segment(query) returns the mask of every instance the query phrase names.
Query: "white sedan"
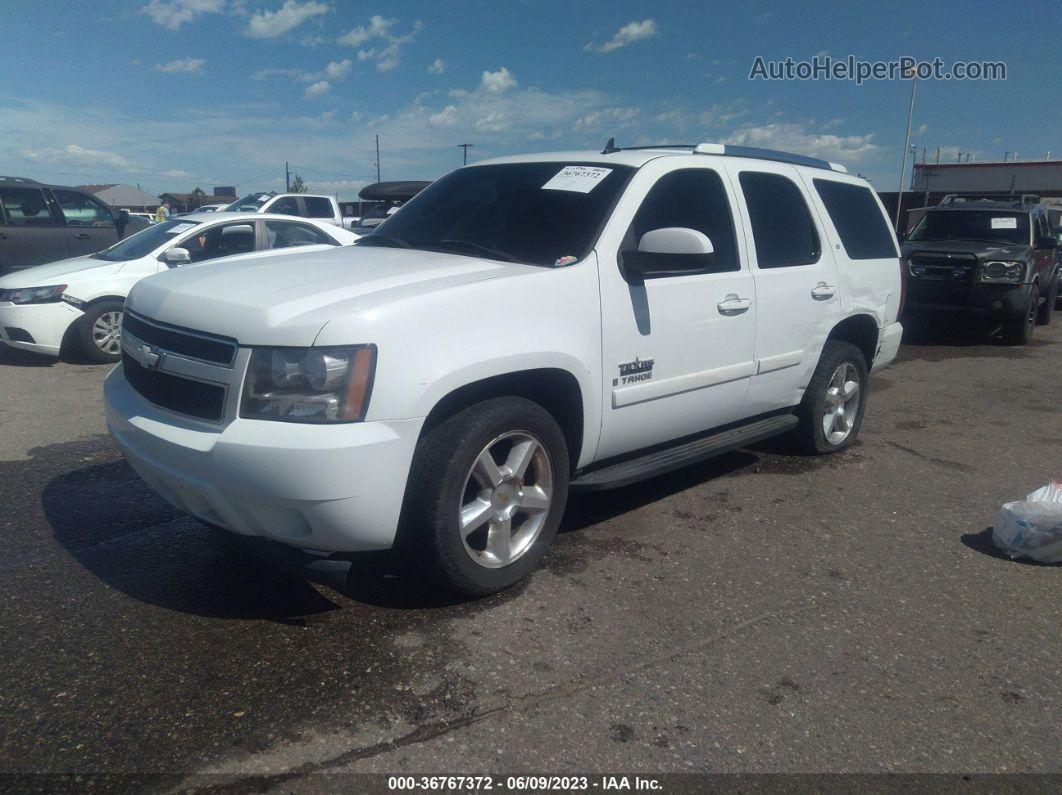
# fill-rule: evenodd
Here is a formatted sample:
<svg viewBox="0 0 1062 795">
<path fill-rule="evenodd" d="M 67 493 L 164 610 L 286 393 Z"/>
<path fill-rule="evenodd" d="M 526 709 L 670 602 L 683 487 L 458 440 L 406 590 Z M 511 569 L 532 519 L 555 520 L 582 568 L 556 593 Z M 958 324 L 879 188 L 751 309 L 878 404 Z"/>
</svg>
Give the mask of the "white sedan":
<svg viewBox="0 0 1062 795">
<path fill-rule="evenodd" d="M 68 259 L 26 269 L 0 279 L 0 344 L 55 357 L 69 346 L 95 362 L 112 362 L 120 359 L 120 332 L 124 300 L 132 286 L 141 279 L 164 269 L 198 264 L 238 255 L 268 257 L 298 247 L 304 252 L 354 243 L 360 236 L 327 222 L 273 214 L 249 215 L 235 212 L 209 212 L 189 214 L 153 225 L 96 254 Z"/>
</svg>

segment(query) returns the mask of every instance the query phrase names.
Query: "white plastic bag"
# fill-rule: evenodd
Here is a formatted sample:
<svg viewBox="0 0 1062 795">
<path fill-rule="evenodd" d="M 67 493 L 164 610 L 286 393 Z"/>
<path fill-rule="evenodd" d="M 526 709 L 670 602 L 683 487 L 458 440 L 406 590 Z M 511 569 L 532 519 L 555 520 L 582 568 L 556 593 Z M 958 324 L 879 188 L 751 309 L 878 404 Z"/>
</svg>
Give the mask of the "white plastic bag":
<svg viewBox="0 0 1062 795">
<path fill-rule="evenodd" d="M 1039 562 L 1050 563 L 1062 562 L 1062 482 L 1054 481 L 1049 484 L 1027 495 L 1024 500 L 1006 503 L 1002 506 L 993 530 L 993 542 L 1010 557 L 1015 558 L 1026 556 Z"/>
</svg>

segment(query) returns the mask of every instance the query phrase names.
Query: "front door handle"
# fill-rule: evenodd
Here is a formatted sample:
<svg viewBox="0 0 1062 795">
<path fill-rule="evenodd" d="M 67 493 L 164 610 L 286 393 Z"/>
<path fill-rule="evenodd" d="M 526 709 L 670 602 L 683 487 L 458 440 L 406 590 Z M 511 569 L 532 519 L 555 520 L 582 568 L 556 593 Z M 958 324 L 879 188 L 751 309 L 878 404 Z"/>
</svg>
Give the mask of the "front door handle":
<svg viewBox="0 0 1062 795">
<path fill-rule="evenodd" d="M 74 235 L 75 239 L 82 240 L 87 240 L 91 237 L 86 233 L 78 233 Z"/>
<path fill-rule="evenodd" d="M 736 294 L 728 294 L 723 301 L 717 304 L 718 311 L 722 314 L 727 315 L 734 315 L 743 313 L 751 308 L 751 300 L 738 297 Z"/>
<path fill-rule="evenodd" d="M 836 286 L 828 284 L 825 282 L 819 282 L 811 291 L 812 297 L 816 300 L 826 300 L 833 297 L 836 293 Z"/>
</svg>

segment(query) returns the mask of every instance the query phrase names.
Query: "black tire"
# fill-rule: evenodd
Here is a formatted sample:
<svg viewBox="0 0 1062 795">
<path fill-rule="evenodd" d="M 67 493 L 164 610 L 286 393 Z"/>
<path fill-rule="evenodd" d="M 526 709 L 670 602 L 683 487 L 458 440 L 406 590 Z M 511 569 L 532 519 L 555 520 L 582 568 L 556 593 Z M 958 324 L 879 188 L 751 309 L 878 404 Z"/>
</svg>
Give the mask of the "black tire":
<svg viewBox="0 0 1062 795">
<path fill-rule="evenodd" d="M 1044 301 L 1040 306 L 1037 313 L 1036 324 L 1038 325 L 1045 326 L 1050 324 L 1059 294 L 1059 283 L 1060 275 L 1056 274 L 1049 288 Z"/>
<path fill-rule="evenodd" d="M 416 568 L 446 589 L 470 596 L 482 596 L 505 590 L 523 579 L 540 561 L 555 537 L 567 500 L 569 476 L 569 455 L 563 433 L 551 414 L 536 403 L 520 397 L 502 397 L 479 402 L 447 418 L 421 436 L 414 455 L 401 522 L 399 553 L 412 556 Z M 470 551 L 462 537 L 459 520 L 461 507 L 477 500 L 508 500 L 505 491 L 511 483 L 519 495 L 547 470 L 543 461 L 547 459 L 552 495 L 537 524 L 525 538 L 527 545 L 508 565 L 480 563 L 472 556 L 478 553 L 481 561 L 491 552 L 487 541 L 496 526 L 493 519 L 467 536 L 470 548 L 483 542 L 484 551 Z M 528 480 L 507 480 L 494 491 L 482 489 L 472 468 L 486 450 L 504 474 L 512 471 L 496 458 L 510 438 L 521 444 L 529 440 L 537 442 L 544 457 L 528 465 Z M 513 517 L 513 523 L 527 521 L 521 507 Z"/>
<path fill-rule="evenodd" d="M 1037 319 L 1040 293 L 1037 285 L 1033 285 L 1029 300 L 1023 313 L 1017 317 L 1011 318 L 1004 322 L 1002 326 L 1002 336 L 1005 343 L 1014 346 L 1024 346 L 1030 342 Z"/>
<path fill-rule="evenodd" d="M 808 454 L 820 455 L 838 452 L 849 447 L 856 441 L 863 417 L 868 393 L 868 376 L 867 365 L 863 354 L 855 345 L 837 340 L 827 340 L 817 366 L 796 413 L 800 423 L 793 434 L 801 451 Z M 824 423 L 827 410 L 827 400 L 833 379 L 846 364 L 850 369 L 847 373 L 855 376 L 851 379 L 859 385 L 856 397 L 856 414 L 854 420 L 849 420 L 848 431 L 842 440 L 834 441 L 827 435 Z M 851 418 L 850 405 L 845 407 L 842 418 Z"/>
<path fill-rule="evenodd" d="M 119 361 L 120 355 L 116 342 L 121 339 L 102 334 L 96 327 L 101 318 L 113 318 L 116 313 L 119 323 L 123 310 L 123 302 L 114 300 L 108 300 L 93 304 L 88 307 L 84 316 L 77 321 L 78 325 L 74 340 L 79 353 L 91 361 L 99 363 L 113 363 Z"/>
</svg>

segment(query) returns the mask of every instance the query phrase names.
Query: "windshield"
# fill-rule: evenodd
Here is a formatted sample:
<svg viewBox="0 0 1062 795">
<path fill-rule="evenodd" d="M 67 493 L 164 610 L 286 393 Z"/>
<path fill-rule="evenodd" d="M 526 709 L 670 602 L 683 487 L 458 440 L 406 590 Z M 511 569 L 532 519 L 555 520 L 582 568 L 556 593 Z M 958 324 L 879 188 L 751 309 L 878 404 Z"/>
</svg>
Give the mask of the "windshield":
<svg viewBox="0 0 1062 795">
<path fill-rule="evenodd" d="M 242 212 L 256 212 L 263 203 L 269 199 L 272 194 L 261 192 L 257 192 L 246 195 L 224 209 L 227 211 Z"/>
<path fill-rule="evenodd" d="M 381 219 L 386 218 L 388 214 L 389 206 L 385 204 L 380 204 L 372 207 L 360 217 L 362 220 Z"/>
<path fill-rule="evenodd" d="M 356 245 L 386 245 L 474 255 L 501 260 L 548 266 L 580 260 L 589 252 L 609 211 L 633 172 L 628 166 L 550 162 L 468 167 L 455 171 L 429 186 L 361 240 Z"/>
<path fill-rule="evenodd" d="M 199 222 L 185 220 L 179 218 L 165 221 L 146 228 L 124 239 L 107 249 L 91 256 L 97 259 L 112 261 L 127 261 L 140 258 L 149 254 L 159 247 L 174 239 L 178 234 L 194 228 Z"/>
<path fill-rule="evenodd" d="M 1008 244 L 1029 245 L 1030 239 L 1028 214 L 1017 212 L 985 211 L 943 211 L 928 211 L 907 238 L 911 241 L 936 241 L 949 240 Z"/>
</svg>

